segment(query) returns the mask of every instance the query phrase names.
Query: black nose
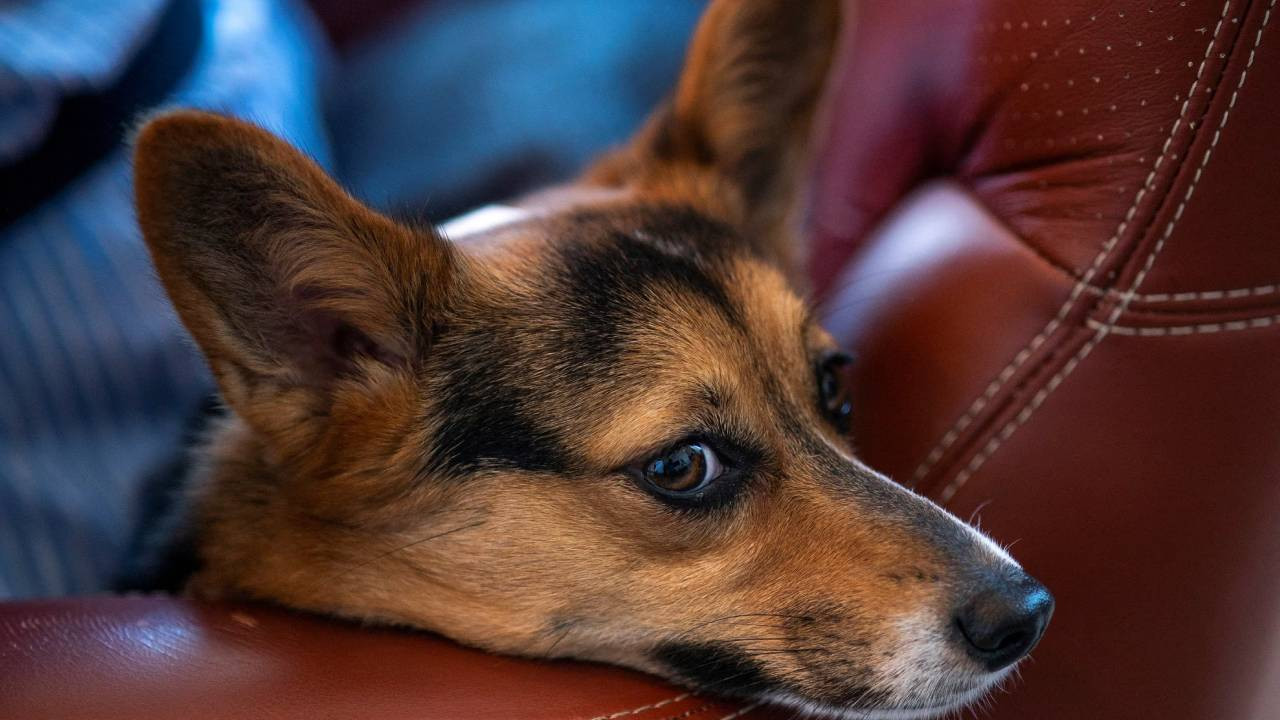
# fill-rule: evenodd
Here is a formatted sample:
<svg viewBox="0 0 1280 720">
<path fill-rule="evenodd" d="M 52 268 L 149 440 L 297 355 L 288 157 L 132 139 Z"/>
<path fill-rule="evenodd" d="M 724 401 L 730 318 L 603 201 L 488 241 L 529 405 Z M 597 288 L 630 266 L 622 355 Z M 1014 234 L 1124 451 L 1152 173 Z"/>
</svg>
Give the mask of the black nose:
<svg viewBox="0 0 1280 720">
<path fill-rule="evenodd" d="M 957 614 L 956 623 L 967 653 L 990 671 L 1001 669 L 1026 656 L 1040 639 L 1053 612 L 1054 600 L 1045 587 L 1028 575 L 1019 571 L 1016 577 L 1005 577 L 994 579 L 970 598 Z"/>
</svg>

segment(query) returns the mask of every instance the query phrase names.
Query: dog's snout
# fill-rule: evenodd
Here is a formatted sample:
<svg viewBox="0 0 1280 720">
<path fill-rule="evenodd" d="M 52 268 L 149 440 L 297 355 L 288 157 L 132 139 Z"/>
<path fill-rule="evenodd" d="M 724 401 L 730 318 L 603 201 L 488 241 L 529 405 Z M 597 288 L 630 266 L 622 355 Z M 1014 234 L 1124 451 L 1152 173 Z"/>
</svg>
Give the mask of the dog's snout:
<svg viewBox="0 0 1280 720">
<path fill-rule="evenodd" d="M 961 641 L 967 654 L 992 672 L 1008 666 L 1026 656 L 1039 641 L 1053 612 L 1054 601 L 1047 589 L 1033 578 L 1019 571 L 1015 577 L 992 578 L 974 593 L 956 614 L 955 621 Z"/>
</svg>

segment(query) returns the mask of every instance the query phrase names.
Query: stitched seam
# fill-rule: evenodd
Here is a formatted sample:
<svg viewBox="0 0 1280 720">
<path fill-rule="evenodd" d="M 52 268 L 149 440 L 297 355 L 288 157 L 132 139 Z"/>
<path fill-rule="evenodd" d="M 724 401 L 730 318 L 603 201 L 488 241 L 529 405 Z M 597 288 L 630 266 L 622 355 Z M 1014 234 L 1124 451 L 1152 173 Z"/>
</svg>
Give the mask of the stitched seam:
<svg viewBox="0 0 1280 720">
<path fill-rule="evenodd" d="M 611 714 L 594 717 L 590 720 L 615 720 L 619 718 L 631 716 L 670 705 L 681 701 L 691 697 L 692 693 L 683 693 L 664 700 Z"/>
<path fill-rule="evenodd" d="M 1095 275 L 1102 265 L 1118 246 L 1118 241 L 1128 227 L 1147 193 L 1151 189 L 1157 173 L 1168 155 L 1169 148 L 1187 117 L 1190 102 L 1201 79 L 1211 51 L 1218 41 L 1231 0 L 1226 0 L 1217 24 L 1179 114 L 1152 167 L 1135 196 L 1131 205 L 1115 231 L 1103 245 L 1087 270 L 1074 285 L 1067 299 L 1055 315 L 987 386 L 931 450 L 913 473 L 911 483 L 915 484 L 922 480 L 979 414 L 1017 371 L 1062 324 Z"/>
<path fill-rule="evenodd" d="M 1262 307 L 1237 308 L 1225 307 L 1185 306 L 1156 304 L 1141 306 L 1131 305 L 1126 312 L 1129 317 L 1123 319 L 1121 323 L 1133 325 L 1153 325 L 1165 322 L 1173 321 L 1186 323 L 1199 322 L 1210 322 L 1224 317 L 1228 314 L 1251 313 L 1255 315 L 1263 315 L 1280 308 L 1280 302 L 1273 301 Z M 1125 294 L 1121 293 L 1117 296 L 1117 301 L 1123 300 Z"/>
<path fill-rule="evenodd" d="M 1192 196 L 1233 109 L 1260 44 L 1263 30 L 1268 23 L 1276 0 L 1271 0 L 1260 24 L 1247 60 L 1225 110 L 1185 193 L 1159 239 L 1147 257 L 1132 285 L 1112 312 L 1106 323 L 1098 325 L 1095 335 L 1037 392 L 1028 405 L 1003 427 L 998 435 L 992 436 L 984 446 L 940 493 L 940 500 L 946 504 L 965 483 L 999 448 L 1014 432 L 1026 422 L 1045 400 L 1116 326 L 1116 321 L 1133 299 L 1179 220 Z M 1217 39 L 1217 29 L 1206 53 L 1206 61 Z M 1223 19 L 1227 9 L 1224 4 Z"/>
<path fill-rule="evenodd" d="M 712 707 L 711 703 L 707 703 L 702 705 L 685 711 L 685 712 L 673 716 L 669 716 L 664 720 L 685 720 L 693 715 L 700 714 Z"/>
<path fill-rule="evenodd" d="M 1234 299 L 1262 296 L 1280 293 L 1280 284 L 1269 284 L 1253 287 L 1189 292 L 1165 293 L 1153 293 L 1149 294 L 1137 293 L 1132 296 L 1134 300 L 1144 302 L 1183 302 L 1199 300 L 1211 300 Z M 1086 289 L 1090 294 L 1119 298 L 1125 294 L 1121 292 L 1092 285 Z"/>
<path fill-rule="evenodd" d="M 1181 302 L 1195 300 L 1207 300 L 1230 299 L 1268 295 L 1280 292 L 1280 284 L 1270 284 L 1248 288 L 1241 288 L 1192 292 L 1142 294 L 1134 296 L 1136 300 L 1151 302 Z"/>
<path fill-rule="evenodd" d="M 1109 325 L 1090 319 L 1086 324 L 1092 329 L 1101 330 L 1118 335 L 1143 337 L 1178 336 L 1247 330 L 1269 327 L 1280 323 L 1280 314 L 1244 320 L 1176 326 L 1156 327 L 1145 327 L 1118 325 Z"/>
</svg>

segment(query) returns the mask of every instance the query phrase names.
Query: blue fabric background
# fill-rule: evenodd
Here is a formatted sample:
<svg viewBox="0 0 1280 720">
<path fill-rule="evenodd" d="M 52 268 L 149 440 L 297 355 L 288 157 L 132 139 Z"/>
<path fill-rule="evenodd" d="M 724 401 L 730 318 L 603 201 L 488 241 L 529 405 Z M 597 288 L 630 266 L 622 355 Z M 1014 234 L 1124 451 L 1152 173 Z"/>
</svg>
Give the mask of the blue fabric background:
<svg viewBox="0 0 1280 720">
<path fill-rule="evenodd" d="M 46 596 L 104 590 L 120 565 L 139 520 L 140 492 L 147 477 L 161 468 L 181 446 L 184 427 L 212 387 L 206 368 L 159 288 L 134 220 L 127 149 L 123 146 L 43 205 L 0 232 L 0 477 L 0 597 Z M 249 118 L 281 133 L 325 163 L 331 162 L 319 94 L 324 53 L 307 15 L 291 4 L 274 0 L 202 0 L 206 36 L 192 71 L 172 96 L 171 104 L 215 109 Z M 67 68 L 95 68 L 95 63 L 74 61 L 110 50 L 95 33 L 73 33 L 75 10 L 94 24 L 98 5 L 53 2 L 27 7 L 29 23 L 44 17 L 60 40 L 47 57 Z M 0 59 L 26 58 L 27 66 L 6 65 L 3 72 L 11 84 L 27 80 L 45 92 L 74 87 L 47 83 L 26 48 L 10 45 L 0 50 Z M 0 33 L 0 42 L 25 43 L 24 36 Z M 108 26 L 99 31 L 126 32 L 126 27 Z"/>
<path fill-rule="evenodd" d="M 698 0 L 433 0 L 335 59 L 309 14 L 292 0 L 202 0 L 206 35 L 194 68 L 167 104 L 218 110 L 248 118 L 289 139 L 335 173 L 358 197 L 391 212 L 436 220 L 573 174 L 591 155 L 626 138 L 670 89 L 702 3 Z M 147 481 L 182 456 L 186 429 L 213 388 L 205 366 L 156 281 L 133 218 L 127 150 L 122 146 L 40 208 L 0 231 L 0 599 L 103 591 L 123 565 L 139 527 L 150 520 L 144 509 Z M 162 7 L 162 0 L 120 0 L 106 5 L 78 0 L 17 0 L 0 11 L 0 163 L 38 142 L 62 94 L 109 85 Z"/>
<path fill-rule="evenodd" d="M 594 154 L 625 139 L 673 86 L 690 33 L 705 4 L 697 0 L 459 0 L 435 1 L 351 53 L 332 89 L 331 122 L 338 171 L 355 194 L 378 207 L 441 221 L 480 204 L 572 175 Z"/>
</svg>

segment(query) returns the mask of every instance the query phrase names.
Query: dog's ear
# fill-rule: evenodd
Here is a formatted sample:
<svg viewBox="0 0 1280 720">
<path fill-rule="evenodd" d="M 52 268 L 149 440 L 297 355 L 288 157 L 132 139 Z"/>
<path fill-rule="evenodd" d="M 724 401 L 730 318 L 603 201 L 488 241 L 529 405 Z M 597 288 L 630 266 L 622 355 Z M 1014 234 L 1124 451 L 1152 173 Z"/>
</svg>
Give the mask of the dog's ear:
<svg viewBox="0 0 1280 720">
<path fill-rule="evenodd" d="M 671 183 L 672 170 L 708 169 L 737 195 L 735 204 L 754 223 L 776 222 L 791 210 L 804 176 L 808 141 L 839 34 L 841 0 L 713 0 L 697 27 L 673 98 L 656 112 L 628 149 L 598 165 L 587 179 L 621 184 L 628 182 Z"/>
<path fill-rule="evenodd" d="M 323 417 L 353 382 L 368 390 L 411 376 L 431 339 L 432 330 L 458 273 L 459 261 L 446 241 L 432 231 L 406 228 L 370 210 L 347 195 L 308 158 L 265 131 L 244 122 L 206 113 L 184 111 L 153 118 L 135 138 L 135 187 L 138 218 L 158 273 L 178 312 L 207 357 L 227 402 L 255 429 L 276 436 L 292 433 L 295 443 L 308 441 L 305 418 Z"/>
</svg>

